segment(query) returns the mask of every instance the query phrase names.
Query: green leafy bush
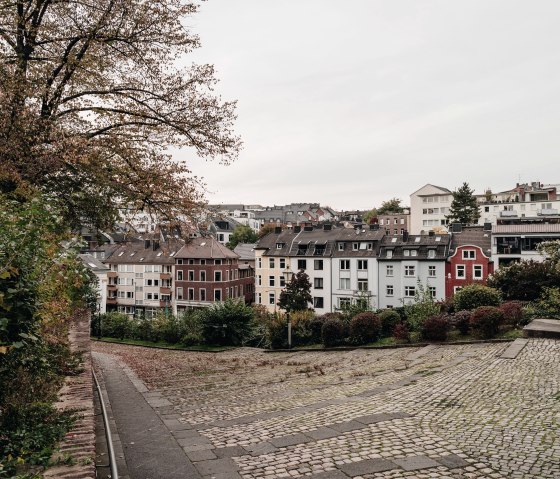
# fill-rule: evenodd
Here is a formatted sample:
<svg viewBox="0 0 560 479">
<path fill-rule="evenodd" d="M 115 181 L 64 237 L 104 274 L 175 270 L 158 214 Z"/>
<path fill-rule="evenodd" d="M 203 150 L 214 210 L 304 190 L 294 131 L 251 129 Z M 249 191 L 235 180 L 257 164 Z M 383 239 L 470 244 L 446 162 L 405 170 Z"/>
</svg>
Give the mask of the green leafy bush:
<svg viewBox="0 0 560 479">
<path fill-rule="evenodd" d="M 535 308 L 538 315 L 543 318 L 554 319 L 560 319 L 560 288 L 556 287 L 552 288 L 545 287 L 539 299 L 536 303 Z"/>
<path fill-rule="evenodd" d="M 503 321 L 503 313 L 498 307 L 490 306 L 481 306 L 476 308 L 472 314 L 470 320 L 470 325 L 472 333 L 477 337 L 483 339 L 490 339 L 496 336 L 499 331 L 499 328 Z"/>
<path fill-rule="evenodd" d="M 110 312 L 101 316 L 101 330 L 103 336 L 115 338 L 122 340 L 130 336 L 133 329 L 132 321 L 126 314 L 117 312 Z"/>
<path fill-rule="evenodd" d="M 392 336 L 395 326 L 401 322 L 401 317 L 397 312 L 392 309 L 387 309 L 382 311 L 378 314 L 382 327 L 382 336 L 387 337 Z"/>
<path fill-rule="evenodd" d="M 425 320 L 422 326 L 421 331 L 421 335 L 423 339 L 431 341 L 443 341 L 447 340 L 450 327 L 449 317 L 444 314 L 440 315 L 432 316 Z"/>
<path fill-rule="evenodd" d="M 228 299 L 224 302 L 220 303 L 215 303 L 209 307 L 200 311 L 204 339 L 207 344 L 239 346 L 242 345 L 251 338 L 253 325 L 254 313 L 253 309 L 242 301 L 237 301 L 232 299 Z"/>
<path fill-rule="evenodd" d="M 433 299 L 429 290 L 418 280 L 414 300 L 411 304 L 405 304 L 404 309 L 409 329 L 415 332 L 421 331 L 422 325 L 425 320 L 430 317 L 440 313 L 440 305 Z"/>
<path fill-rule="evenodd" d="M 537 261 L 531 260 L 512 264 L 512 265 L 500 268 L 489 277 L 487 283 L 488 285 L 501 291 L 504 300 L 537 301 L 546 287 L 554 287 L 560 284 L 560 269 L 551 261 Z"/>
<path fill-rule="evenodd" d="M 349 326 L 350 340 L 355 344 L 365 344 L 376 341 L 379 337 L 381 332 L 381 321 L 377 315 L 371 312 L 364 312 L 358 314 L 351 319 Z"/>
<path fill-rule="evenodd" d="M 465 310 L 473 310 L 481 306 L 499 306 L 501 302 L 501 296 L 499 291 L 493 288 L 487 286 L 476 284 L 469 284 L 464 287 L 454 295 L 454 303 L 456 311 Z"/>
<path fill-rule="evenodd" d="M 198 311 L 188 310 L 181 313 L 178 318 L 179 325 L 180 343 L 185 346 L 189 346 L 200 345 L 204 343 L 203 332 L 203 322 L 201 316 Z"/>
<path fill-rule="evenodd" d="M 346 327 L 344 323 L 341 319 L 331 318 L 326 320 L 323 325 L 321 333 L 323 345 L 326 347 L 332 347 L 337 346 L 343 344 L 346 336 Z"/>
<path fill-rule="evenodd" d="M 470 320 L 472 313 L 471 311 L 463 310 L 462 311 L 458 311 L 453 314 L 452 319 L 452 324 L 459 330 L 460 334 L 464 336 L 468 334 L 470 330 Z"/>
</svg>

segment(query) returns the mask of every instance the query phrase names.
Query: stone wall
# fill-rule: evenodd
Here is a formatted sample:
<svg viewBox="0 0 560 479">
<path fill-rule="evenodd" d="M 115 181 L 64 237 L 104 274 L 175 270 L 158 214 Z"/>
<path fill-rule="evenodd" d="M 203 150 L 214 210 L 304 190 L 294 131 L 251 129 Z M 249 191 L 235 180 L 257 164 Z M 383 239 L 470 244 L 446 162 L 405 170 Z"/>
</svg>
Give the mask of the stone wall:
<svg viewBox="0 0 560 479">
<path fill-rule="evenodd" d="M 59 451 L 52 460 L 60 464 L 50 468 L 44 473 L 44 478 L 85 479 L 95 479 L 95 423 L 93 397 L 93 387 L 90 336 L 90 314 L 86 312 L 77 315 L 73 320 L 69 335 L 72 350 L 83 352 L 83 370 L 79 375 L 66 377 L 65 383 L 60 392 L 56 408 L 78 410 L 80 417 L 71 431 L 68 432 L 60 445 Z"/>
</svg>

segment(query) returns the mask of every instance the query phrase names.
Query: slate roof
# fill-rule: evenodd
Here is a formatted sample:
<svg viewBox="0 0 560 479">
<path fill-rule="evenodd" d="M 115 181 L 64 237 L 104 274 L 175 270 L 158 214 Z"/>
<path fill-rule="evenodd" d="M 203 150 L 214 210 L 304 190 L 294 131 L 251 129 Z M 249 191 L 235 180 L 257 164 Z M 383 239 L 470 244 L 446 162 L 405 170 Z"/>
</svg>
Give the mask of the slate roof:
<svg viewBox="0 0 560 479">
<path fill-rule="evenodd" d="M 291 229 L 285 230 L 280 233 L 271 232 L 260 240 L 254 248 L 267 250 L 263 256 L 298 257 L 311 257 L 316 256 L 331 257 L 371 257 L 376 255 L 377 245 L 384 236 L 384 231 L 378 230 L 360 229 L 358 233 L 352 228 L 334 228 L 327 230 L 320 228 L 309 230 L 303 228 L 299 233 Z M 353 250 L 352 246 L 355 242 L 364 244 L 371 243 L 373 248 Z M 339 251 L 337 245 L 340 241 L 346 245 L 344 251 Z"/>
<path fill-rule="evenodd" d="M 428 260 L 432 261 L 437 260 L 444 260 L 448 257 L 449 246 L 451 239 L 451 235 L 409 235 L 405 240 L 400 236 L 386 236 L 383 238 L 379 253 L 379 260 L 393 261 L 394 260 Z M 404 250 L 417 250 L 417 256 L 404 256 Z M 429 258 L 427 252 L 431 250 L 435 250 L 435 257 Z M 387 257 L 387 251 L 392 251 L 392 257 Z"/>
<path fill-rule="evenodd" d="M 237 259 L 238 255 L 220 243 L 213 237 L 204 238 L 193 238 L 179 250 L 175 256 L 176 258 L 223 259 Z"/>
<path fill-rule="evenodd" d="M 462 232 L 453 232 L 450 247 L 450 256 L 458 247 L 465 246 L 471 246 L 471 245 L 480 247 L 487 257 L 491 256 L 491 231 L 485 231 L 482 226 L 469 226 L 467 227 L 462 227 Z"/>
<path fill-rule="evenodd" d="M 256 243 L 240 243 L 234 248 L 234 252 L 238 255 L 240 260 L 247 261 L 255 261 L 255 249 Z"/>
<path fill-rule="evenodd" d="M 142 240 L 136 239 L 130 242 L 117 245 L 111 255 L 104 260 L 105 263 L 116 264 L 175 264 L 174 256 L 185 243 L 179 240 L 171 240 L 167 242 L 159 242 L 154 246 L 154 240 Z"/>
<path fill-rule="evenodd" d="M 111 269 L 103 263 L 98 259 L 89 254 L 79 254 L 78 256 L 82 261 L 91 271 L 96 272 L 105 272 Z"/>
</svg>

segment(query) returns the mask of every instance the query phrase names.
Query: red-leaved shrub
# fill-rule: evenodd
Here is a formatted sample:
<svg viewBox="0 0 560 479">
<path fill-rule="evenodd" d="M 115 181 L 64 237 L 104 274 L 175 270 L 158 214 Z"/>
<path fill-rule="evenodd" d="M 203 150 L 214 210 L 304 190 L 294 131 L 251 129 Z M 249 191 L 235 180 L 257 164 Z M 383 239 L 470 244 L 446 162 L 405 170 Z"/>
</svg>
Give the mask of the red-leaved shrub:
<svg viewBox="0 0 560 479">
<path fill-rule="evenodd" d="M 489 339 L 495 337 L 499 330 L 499 327 L 503 320 L 503 314 L 500 308 L 491 306 L 482 306 L 475 309 L 470 319 L 470 324 L 472 332 L 475 336 L 484 339 Z"/>
</svg>

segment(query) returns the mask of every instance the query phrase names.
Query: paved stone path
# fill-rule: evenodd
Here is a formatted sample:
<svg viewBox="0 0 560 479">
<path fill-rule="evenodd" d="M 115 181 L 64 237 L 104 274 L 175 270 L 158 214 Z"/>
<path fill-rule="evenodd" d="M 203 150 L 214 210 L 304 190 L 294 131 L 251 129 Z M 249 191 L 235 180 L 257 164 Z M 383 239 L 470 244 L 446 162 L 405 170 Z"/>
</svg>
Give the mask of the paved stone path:
<svg viewBox="0 0 560 479">
<path fill-rule="evenodd" d="M 200 476 L 217 479 L 314 477 L 321 478 L 504 478 L 560 478 L 560 340 L 531 339 L 509 359 L 501 358 L 510 344 L 484 344 L 375 351 L 265 353 L 247 348 L 219 354 L 162 351 L 97 343 L 94 349 L 128 364 L 127 374 L 162 420 L 169 437 L 175 439 Z"/>
</svg>

